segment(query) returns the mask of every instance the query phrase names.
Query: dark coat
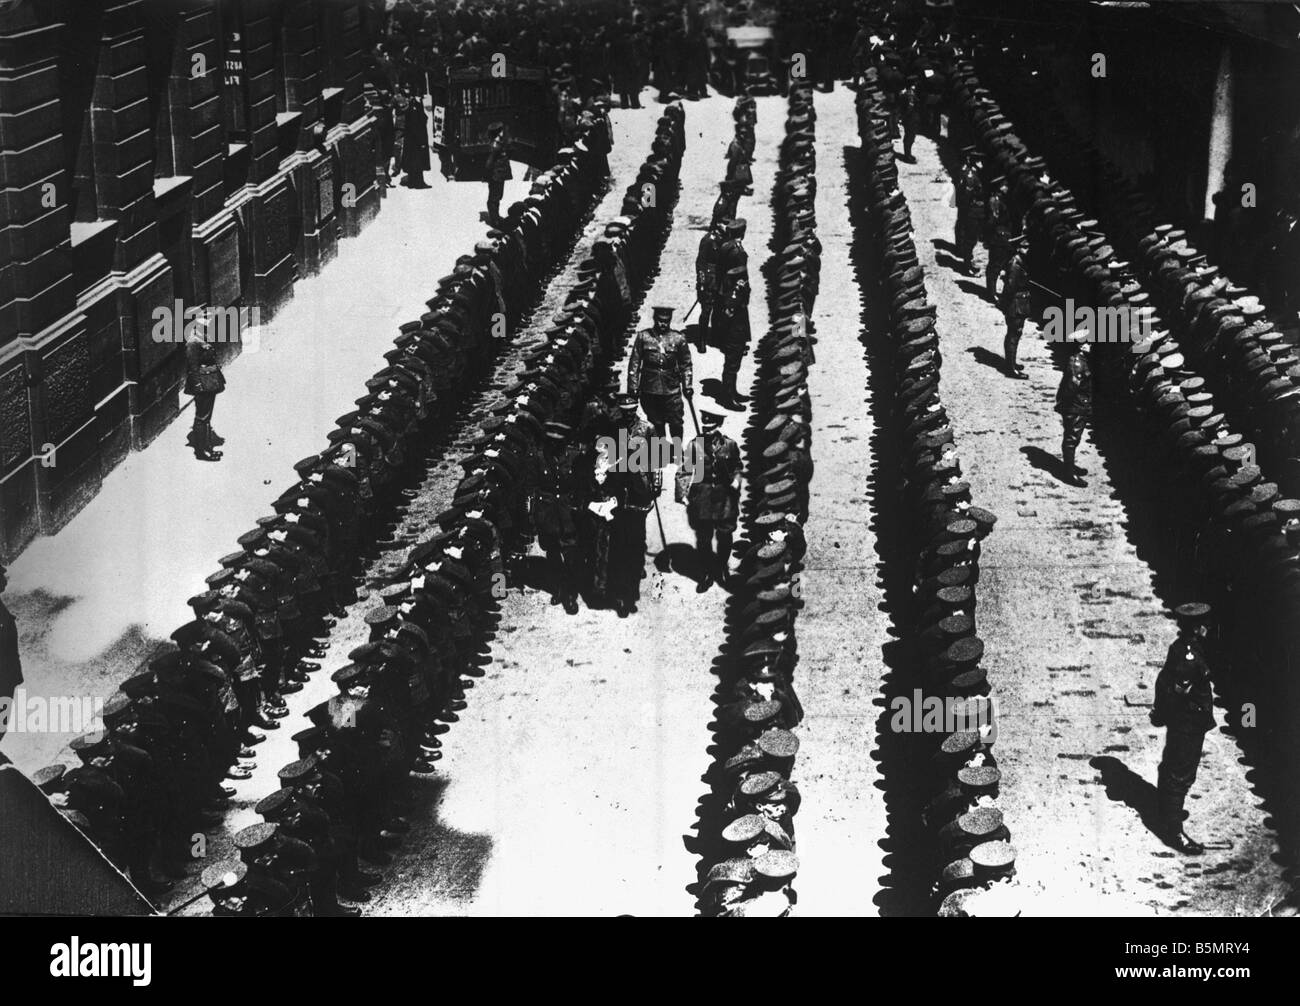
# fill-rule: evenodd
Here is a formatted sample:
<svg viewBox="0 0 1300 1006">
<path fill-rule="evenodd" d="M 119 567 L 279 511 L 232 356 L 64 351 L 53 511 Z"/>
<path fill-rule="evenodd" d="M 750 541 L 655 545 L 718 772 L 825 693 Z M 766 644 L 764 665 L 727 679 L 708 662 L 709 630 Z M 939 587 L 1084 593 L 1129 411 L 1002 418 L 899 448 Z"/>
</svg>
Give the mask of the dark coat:
<svg viewBox="0 0 1300 1006">
<path fill-rule="evenodd" d="M 427 117 L 422 105 L 417 102 L 411 102 L 403 114 L 404 122 L 404 138 L 401 163 L 402 171 L 413 174 L 428 170 L 430 166 L 430 156 Z"/>
<path fill-rule="evenodd" d="M 225 389 L 225 380 L 219 365 L 214 348 L 209 344 L 198 338 L 192 338 L 186 341 L 186 378 L 183 390 L 185 394 L 193 395 L 218 393 Z"/>
<path fill-rule="evenodd" d="M 18 635 L 16 621 L 4 603 L 0 600 L 0 697 L 12 697 L 16 689 L 23 681 L 18 645 Z"/>
<path fill-rule="evenodd" d="M 1170 727 L 1175 729 L 1207 731 L 1214 728 L 1213 700 L 1208 667 L 1199 641 L 1180 636 L 1170 647 L 1166 661 L 1157 679 L 1151 717 L 1153 725 Z"/>
</svg>

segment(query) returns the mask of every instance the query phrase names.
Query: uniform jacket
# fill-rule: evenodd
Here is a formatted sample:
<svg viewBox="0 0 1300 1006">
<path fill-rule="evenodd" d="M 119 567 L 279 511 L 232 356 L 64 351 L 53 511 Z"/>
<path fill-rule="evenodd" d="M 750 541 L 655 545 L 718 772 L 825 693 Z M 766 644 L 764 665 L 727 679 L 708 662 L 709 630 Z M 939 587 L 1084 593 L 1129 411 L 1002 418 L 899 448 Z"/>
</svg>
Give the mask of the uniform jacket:
<svg viewBox="0 0 1300 1006">
<path fill-rule="evenodd" d="M 1214 726 L 1213 700 L 1208 667 L 1198 640 L 1181 636 L 1170 647 L 1166 661 L 1157 679 L 1151 717 L 1152 725 L 1183 729 L 1211 730 Z"/>
<path fill-rule="evenodd" d="M 194 337 L 186 341 L 186 378 L 184 388 L 185 393 L 191 395 L 220 393 L 225 387 L 225 380 L 217 360 L 215 351 L 211 345 L 200 338 Z"/>
<path fill-rule="evenodd" d="M 686 498 L 688 518 L 691 522 L 733 520 L 738 513 L 739 491 L 736 481 L 742 469 L 742 461 L 739 448 L 735 441 L 716 430 L 693 439 L 691 446 L 692 456 L 700 461 L 700 478 L 695 480 L 691 465 L 683 465 L 678 472 L 678 495 Z"/>
<path fill-rule="evenodd" d="M 1002 295 L 1002 308 L 1005 313 L 1021 318 L 1026 318 L 1031 312 L 1031 298 L 1028 273 L 1019 257 L 1012 257 L 1005 273 Z"/>
<path fill-rule="evenodd" d="M 1092 378 L 1086 350 L 1070 352 L 1057 394 L 1056 404 L 1059 412 L 1070 415 L 1087 415 L 1091 414 L 1092 398 Z"/>
<path fill-rule="evenodd" d="M 628 365 L 628 392 L 632 394 L 674 395 L 692 386 L 692 369 L 691 350 L 682 332 L 671 329 L 661 332 L 651 328 L 638 331 Z"/>
<path fill-rule="evenodd" d="M 488 155 L 486 165 L 489 180 L 496 181 L 511 180 L 513 176 L 509 158 L 507 145 L 503 134 L 499 134 L 492 142 Z"/>
</svg>

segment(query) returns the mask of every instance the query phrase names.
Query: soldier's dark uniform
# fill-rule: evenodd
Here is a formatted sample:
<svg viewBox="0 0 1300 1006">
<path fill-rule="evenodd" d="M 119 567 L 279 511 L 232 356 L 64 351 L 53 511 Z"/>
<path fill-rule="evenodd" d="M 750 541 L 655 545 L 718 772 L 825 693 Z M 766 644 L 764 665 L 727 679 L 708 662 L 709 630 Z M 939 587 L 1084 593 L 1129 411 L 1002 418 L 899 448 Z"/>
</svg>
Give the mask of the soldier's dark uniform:
<svg viewBox="0 0 1300 1006">
<path fill-rule="evenodd" d="M 955 195 L 957 210 L 957 217 L 954 239 L 957 257 L 961 260 L 967 274 L 974 275 L 973 253 L 975 245 L 983 230 L 986 208 L 986 198 L 975 162 L 969 158 L 957 177 Z"/>
<path fill-rule="evenodd" d="M 568 443 L 569 428 L 562 423 L 547 423 L 547 443 L 542 447 L 536 485 L 533 496 L 532 515 L 538 534 L 539 543 L 556 568 L 558 575 L 558 585 L 555 602 L 563 605 L 569 614 L 576 613 L 581 571 L 578 512 L 584 505 L 583 496 L 587 488 L 582 474 L 577 447 Z"/>
<path fill-rule="evenodd" d="M 684 429 L 682 396 L 693 397 L 693 375 L 690 348 L 683 334 L 669 327 L 673 308 L 656 306 L 653 310 L 654 324 L 652 328 L 639 330 L 636 334 L 627 369 L 627 392 L 638 396 L 645 416 L 659 437 L 665 436 L 665 426 L 677 442 L 681 442 Z"/>
<path fill-rule="evenodd" d="M 987 226 L 986 244 L 988 255 L 985 271 L 986 290 L 991 298 L 996 298 L 998 279 L 1006 268 L 1013 253 L 1012 243 L 1016 230 L 1011 214 L 1005 179 L 996 179 L 987 201 Z"/>
<path fill-rule="evenodd" d="M 703 433 L 690 442 L 685 462 L 677 473 L 677 498 L 686 503 L 688 520 L 695 533 L 697 548 L 703 568 L 700 589 L 706 589 L 712 580 L 725 581 L 733 536 L 739 514 L 739 495 L 738 480 L 742 470 L 741 454 L 737 443 L 719 430 L 723 416 L 706 412 L 702 415 Z"/>
<path fill-rule="evenodd" d="M 1020 246 L 1013 251 L 1006 269 L 1006 276 L 1000 301 L 1007 326 L 1003 346 L 1004 366 L 1008 375 L 1022 380 L 1025 375 L 1017 360 L 1019 344 L 1022 336 L 1025 322 L 1031 311 L 1031 295 L 1024 247 Z"/>
<path fill-rule="evenodd" d="M 718 264 L 719 286 L 714 317 L 718 342 L 724 354 L 720 403 L 729 408 L 738 408 L 741 397 L 736 385 L 740 365 L 751 339 L 748 308 L 751 291 L 748 270 L 748 256 L 743 244 L 746 225 L 744 220 L 734 220 L 728 226 L 728 240 L 720 247 Z"/>
<path fill-rule="evenodd" d="M 1186 835 L 1183 829 L 1185 799 L 1196 778 L 1205 734 L 1214 727 L 1213 702 L 1209 668 L 1204 655 L 1201 635 L 1210 610 L 1208 604 L 1190 603 L 1176 609 L 1180 624 L 1178 636 L 1171 645 L 1164 665 L 1157 679 L 1151 717 L 1153 725 L 1166 727 L 1166 739 L 1159 768 L 1157 788 L 1159 819 L 1163 839 L 1182 851 L 1192 855 L 1203 851 L 1203 847 Z"/>
<path fill-rule="evenodd" d="M 640 581 L 644 575 L 644 559 L 646 547 L 646 521 L 662 487 L 662 476 L 659 470 L 635 470 L 628 467 L 613 476 L 618 507 L 614 510 L 610 558 L 612 575 L 611 586 L 616 611 L 622 616 L 632 609 L 639 595 Z M 624 395 L 618 401 L 620 416 L 620 429 L 633 455 L 644 445 L 646 460 L 653 461 L 650 451 L 654 429 L 636 414 L 637 402 L 632 395 Z"/>
<path fill-rule="evenodd" d="M 1070 343 L 1070 350 L 1056 397 L 1056 407 L 1062 418 L 1063 428 L 1062 451 L 1062 462 L 1066 481 L 1074 485 L 1083 485 L 1082 475 L 1087 471 L 1075 463 L 1075 454 L 1092 411 L 1092 377 L 1086 347 L 1080 337 Z"/>
<path fill-rule="evenodd" d="M 716 218 L 700 241 L 696 261 L 696 288 L 700 311 L 696 335 L 696 349 L 702 353 L 706 351 L 711 317 L 715 308 L 720 282 L 718 267 L 720 252 L 726 238 L 727 218 Z"/>
</svg>

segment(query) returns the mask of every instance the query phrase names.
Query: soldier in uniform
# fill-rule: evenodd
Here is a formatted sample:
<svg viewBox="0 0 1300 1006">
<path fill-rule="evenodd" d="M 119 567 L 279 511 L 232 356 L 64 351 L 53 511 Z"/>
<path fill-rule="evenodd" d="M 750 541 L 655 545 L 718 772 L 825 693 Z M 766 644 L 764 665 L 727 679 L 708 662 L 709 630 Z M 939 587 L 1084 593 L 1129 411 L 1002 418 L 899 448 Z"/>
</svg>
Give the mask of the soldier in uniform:
<svg viewBox="0 0 1300 1006">
<path fill-rule="evenodd" d="M 750 294 L 747 253 L 743 245 L 747 221 L 738 218 L 728 225 L 728 238 L 719 251 L 718 267 L 719 287 L 717 295 L 715 323 L 719 331 L 718 340 L 724 354 L 720 404 L 729 409 L 740 409 L 742 398 L 736 386 L 740 364 L 748 348 L 751 336 L 748 309 Z"/>
<path fill-rule="evenodd" d="M 1003 348 L 1004 364 L 1007 375 L 1016 379 L 1026 379 L 1026 374 L 1017 361 L 1018 348 L 1023 332 L 1025 321 L 1031 311 L 1031 299 L 1026 261 L 1026 249 L 1023 243 L 1015 243 L 1008 265 L 1000 303 L 1007 325 Z"/>
<path fill-rule="evenodd" d="M 225 442 L 211 427 L 216 395 L 225 389 L 225 381 L 214 349 L 207 339 L 200 325 L 186 337 L 186 376 L 184 392 L 193 396 L 195 409 L 193 425 L 188 439 L 197 459 L 205 461 L 218 461 L 223 454 L 216 447 Z"/>
<path fill-rule="evenodd" d="M 503 125 L 497 121 L 488 126 L 487 132 L 490 144 L 486 167 L 488 178 L 487 220 L 493 227 L 500 227 L 503 223 L 500 213 L 500 203 L 504 193 L 504 182 L 512 178 L 512 171 L 508 154 L 508 138 Z"/>
<path fill-rule="evenodd" d="M 580 572 L 580 559 L 577 514 L 585 486 L 580 484 L 581 474 L 577 447 L 569 443 L 569 426 L 558 422 L 546 423 L 546 442 L 542 447 L 532 508 L 532 515 L 541 547 L 558 570 L 558 586 L 553 603 L 562 604 L 568 614 L 576 614 Z"/>
<path fill-rule="evenodd" d="M 908 81 L 899 93 L 897 100 L 898 118 L 902 131 L 903 152 L 900 158 L 909 163 L 915 163 L 915 158 L 912 149 L 920 120 L 918 101 L 913 82 Z"/>
<path fill-rule="evenodd" d="M 1166 739 L 1159 768 L 1157 786 L 1160 836 L 1168 845 L 1188 855 L 1199 855 L 1205 848 L 1185 833 L 1184 826 L 1184 802 L 1197 774 L 1205 734 L 1214 727 L 1213 702 L 1209 670 L 1203 649 L 1210 609 L 1208 604 L 1193 602 L 1175 608 L 1179 630 L 1156 682 L 1151 718 L 1153 725 L 1166 727 Z"/>
<path fill-rule="evenodd" d="M 638 396 L 643 412 L 659 437 L 664 436 L 666 426 L 677 444 L 681 444 L 684 430 L 682 397 L 693 398 L 693 378 L 690 348 L 683 334 L 670 327 L 673 311 L 672 307 L 658 306 L 653 308 L 653 327 L 637 331 L 628 363 L 627 392 Z"/>
<path fill-rule="evenodd" d="M 1010 208 L 1006 180 L 1002 177 L 995 180 L 987 202 L 987 243 L 988 257 L 985 272 L 986 288 L 990 298 L 996 301 L 998 279 L 1007 267 L 1013 252 L 1013 242 L 1015 234 Z"/>
<path fill-rule="evenodd" d="M 1088 471 L 1075 463 L 1075 454 L 1091 412 L 1092 402 L 1092 378 L 1086 346 L 1087 329 L 1079 329 L 1067 336 L 1068 355 L 1056 399 L 1056 406 L 1063 423 L 1062 458 L 1065 482 L 1080 487 L 1086 485 L 1082 477 Z"/>
<path fill-rule="evenodd" d="M 954 238 L 957 254 L 967 275 L 975 275 L 973 255 L 975 245 L 983 230 L 986 202 L 983 184 L 979 174 L 979 154 L 972 148 L 968 148 L 965 161 L 957 177 L 955 195 L 957 214 Z"/>
<path fill-rule="evenodd" d="M 721 432 L 722 415 L 704 411 L 701 415 L 703 432 L 691 442 L 686 459 L 677 474 L 677 500 L 686 504 L 688 520 L 694 532 L 702 569 L 698 592 L 705 592 L 714 580 L 725 583 L 735 527 L 739 511 L 739 486 L 742 468 L 740 449 L 735 441 Z M 718 548 L 714 552 L 715 537 Z"/>
<path fill-rule="evenodd" d="M 18 687 L 23 682 L 18 643 L 18 635 L 16 621 L 4 602 L 0 598 L 0 703 L 7 709 Z M 0 595 L 8 586 L 7 572 L 4 566 L 0 564 Z M 7 713 L 0 716 L 0 737 L 3 737 L 9 717 Z"/>
<path fill-rule="evenodd" d="M 726 240 L 728 217 L 715 217 L 711 225 L 700 241 L 696 262 L 696 287 L 700 310 L 699 320 L 696 332 L 696 348 L 702 354 L 706 351 L 709 326 L 719 286 L 718 264 L 721 247 Z"/>
<path fill-rule="evenodd" d="M 644 559 L 646 547 L 646 523 L 649 510 L 654 506 L 662 486 L 662 474 L 658 469 L 640 465 L 626 465 L 615 476 L 618 505 L 613 515 L 610 561 L 612 573 L 611 588 L 615 610 L 622 618 L 634 609 L 644 568 Z M 654 432 L 651 426 L 637 415 L 638 404 L 635 395 L 625 394 L 617 397 L 619 427 L 615 434 L 624 437 L 629 456 L 647 458 L 653 463 L 650 450 Z"/>
</svg>

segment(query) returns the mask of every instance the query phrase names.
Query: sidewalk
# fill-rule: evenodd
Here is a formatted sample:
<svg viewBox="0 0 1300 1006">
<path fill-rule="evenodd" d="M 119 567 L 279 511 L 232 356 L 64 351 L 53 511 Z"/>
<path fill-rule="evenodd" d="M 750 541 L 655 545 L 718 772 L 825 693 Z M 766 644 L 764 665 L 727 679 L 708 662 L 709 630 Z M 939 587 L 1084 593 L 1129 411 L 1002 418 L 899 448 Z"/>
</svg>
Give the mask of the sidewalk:
<svg viewBox="0 0 1300 1006">
<path fill-rule="evenodd" d="M 190 399 L 181 397 L 185 411 L 144 451 L 130 454 L 104 482 L 101 492 L 56 536 L 36 539 L 11 567 L 6 600 L 18 622 L 27 697 L 107 697 L 173 630 L 193 616 L 185 601 L 205 588 L 204 579 L 292 481 L 294 462 L 323 448 L 336 418 L 351 410 L 405 321 L 420 317 L 440 278 L 487 230 L 477 216 L 486 204 L 486 183 L 448 182 L 436 169 L 427 173 L 430 189 L 390 188 L 377 218 L 356 238 L 340 242 L 338 257 L 320 273 L 297 282 L 294 299 L 257 331 L 259 351 L 244 353 L 226 369 L 227 390 L 217 398 L 213 427 L 227 439 L 220 463 L 197 462 L 186 442 L 192 417 Z M 0 741 L 0 750 L 28 773 L 57 759 L 71 734 L 11 732 Z M 515 165 L 515 180 L 507 183 L 504 206 L 526 195 L 525 166 Z"/>
<path fill-rule="evenodd" d="M 951 184 L 932 140 L 917 137 L 914 164 L 899 163 L 900 186 L 908 199 L 930 300 L 938 305 L 938 328 L 943 350 L 942 397 L 953 423 L 973 501 L 998 515 L 998 525 L 983 545 L 977 622 L 987 648 L 989 679 L 998 699 L 999 736 L 995 750 L 1002 772 L 1002 803 L 1016 848 L 1018 879 L 1034 897 L 1034 915 L 1257 914 L 1287 891 L 1274 855 L 1276 843 L 1233 737 L 1217 730 L 1207 735 L 1201 771 L 1188 799 L 1189 830 L 1208 843 L 1223 843 L 1200 858 L 1182 858 L 1163 845 L 1142 821 L 1150 812 L 1164 734 L 1148 721 L 1151 688 L 1176 632 L 1149 556 L 1162 529 L 1134 518 L 1154 490 L 1149 472 L 1117 474 L 1117 458 L 1099 455 L 1091 429 L 1080 450 L 1079 463 L 1090 469 L 1086 489 L 1064 485 L 1054 475 L 1062 428 L 1052 400 L 1061 376 L 1034 324 L 1027 325 L 1018 356 L 1030 379 L 1012 382 L 1000 370 L 1004 317 L 983 295 L 983 252 L 977 278 L 960 276 L 951 253 L 955 215 Z"/>
</svg>

